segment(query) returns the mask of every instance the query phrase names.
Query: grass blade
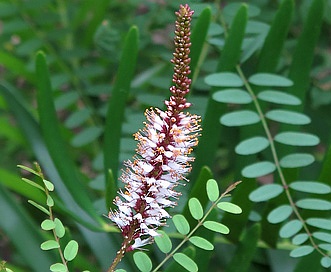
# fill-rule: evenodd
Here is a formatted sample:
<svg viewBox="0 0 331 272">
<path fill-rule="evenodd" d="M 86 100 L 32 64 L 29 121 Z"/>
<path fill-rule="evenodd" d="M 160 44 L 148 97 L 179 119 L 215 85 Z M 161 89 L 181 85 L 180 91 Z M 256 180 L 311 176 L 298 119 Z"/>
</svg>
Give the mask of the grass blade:
<svg viewBox="0 0 331 272">
<path fill-rule="evenodd" d="M 261 52 L 259 56 L 259 61 L 257 71 L 260 72 L 268 72 L 273 73 L 276 67 L 277 67 L 282 49 L 287 36 L 290 24 L 292 19 L 294 4 L 293 0 L 284 0 L 281 4 L 276 14 L 263 46 Z"/>
<path fill-rule="evenodd" d="M 64 141 L 60 131 L 59 123 L 57 118 L 52 94 L 52 90 L 45 56 L 42 52 L 38 52 L 36 59 L 36 72 L 38 79 L 37 85 L 38 89 L 37 96 L 39 119 L 40 117 L 40 125 L 47 148 L 62 179 L 75 200 L 86 212 L 96 219 L 98 218 L 91 201 L 88 196 L 82 182 L 77 169 L 68 151 L 68 147 Z"/>
<path fill-rule="evenodd" d="M 296 46 L 289 73 L 289 78 L 294 82 L 293 86 L 288 89 L 288 92 L 300 98 L 303 103 L 295 108 L 302 110 L 305 104 L 306 92 L 308 88 L 310 80 L 310 75 L 311 67 L 313 60 L 315 47 L 319 37 L 323 20 L 324 4 L 323 0 L 314 0 L 311 5 L 309 10 L 308 15 L 301 34 L 299 38 Z"/>
<path fill-rule="evenodd" d="M 191 69 L 193 82 L 197 77 L 200 69 L 200 65 L 201 59 L 203 56 L 202 54 L 210 23 L 211 19 L 211 9 L 210 7 L 206 7 L 201 13 L 198 18 L 196 23 L 192 31 L 191 39 L 191 43 L 192 43 L 190 56 L 191 58 Z"/>
<path fill-rule="evenodd" d="M 251 228 L 250 227 L 244 235 L 234 254 L 234 255 L 227 267 L 226 272 L 236 272 L 247 271 L 249 268 L 255 253 L 257 246 L 261 230 L 261 228 L 259 224 L 255 224 Z"/>
<path fill-rule="evenodd" d="M 105 176 L 108 177 L 108 170 L 111 169 L 115 180 L 117 180 L 117 174 L 119 166 L 119 159 L 120 147 L 121 133 L 125 110 L 126 103 L 130 88 L 131 83 L 135 69 L 138 50 L 138 29 L 134 25 L 129 31 L 126 37 L 121 58 L 120 63 L 116 77 L 116 80 L 113 86 L 112 93 L 108 106 L 104 139 L 104 160 Z"/>
<path fill-rule="evenodd" d="M 218 146 L 221 133 L 221 127 L 219 123 L 219 118 L 225 110 L 226 106 L 213 101 L 212 96 L 216 89 L 213 89 L 210 94 L 204 120 L 202 125 L 203 131 L 202 137 L 200 139 L 199 145 L 196 152 L 196 160 L 192 172 L 193 179 L 196 179 L 201 168 L 206 165 L 210 168 L 214 161 L 214 157 Z M 247 5 L 242 5 L 239 9 L 233 21 L 221 55 L 217 69 L 217 72 L 229 71 L 233 71 L 239 59 L 241 51 L 241 45 L 244 37 L 247 20 Z"/>
</svg>

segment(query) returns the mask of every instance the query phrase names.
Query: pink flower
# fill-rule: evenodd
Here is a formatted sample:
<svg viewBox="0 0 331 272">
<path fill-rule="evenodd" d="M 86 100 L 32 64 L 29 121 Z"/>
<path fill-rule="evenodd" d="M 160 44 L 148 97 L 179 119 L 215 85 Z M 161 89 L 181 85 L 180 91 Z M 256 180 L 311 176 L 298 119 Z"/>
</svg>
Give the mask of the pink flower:
<svg viewBox="0 0 331 272">
<path fill-rule="evenodd" d="M 188 77 L 190 70 L 189 66 L 190 62 L 189 54 L 190 50 L 190 23 L 193 12 L 188 5 L 181 6 L 177 14 L 175 37 L 175 52 L 171 63 L 175 64 L 173 79 L 174 86 L 170 87 L 171 96 L 169 101 L 165 101 L 166 111 L 158 109 L 147 109 L 145 115 L 147 120 L 143 129 L 137 132 L 134 136 L 138 142 L 136 153 L 132 160 L 125 162 L 126 169 L 119 178 L 125 185 L 125 190 L 120 190 L 114 202 L 117 207 L 117 211 L 110 211 L 108 216 L 121 230 L 124 240 L 120 252 L 124 252 L 134 250 L 152 242 L 154 236 L 158 235 L 157 230 L 160 226 L 164 226 L 166 218 L 171 217 L 165 208 L 175 206 L 180 193 L 175 191 L 175 187 L 183 181 L 187 181 L 186 176 L 191 170 L 191 163 L 194 159 L 191 155 L 192 150 L 198 143 L 200 117 L 182 111 L 189 108 L 191 104 L 187 102 L 185 96 L 189 91 L 191 81 Z"/>
</svg>

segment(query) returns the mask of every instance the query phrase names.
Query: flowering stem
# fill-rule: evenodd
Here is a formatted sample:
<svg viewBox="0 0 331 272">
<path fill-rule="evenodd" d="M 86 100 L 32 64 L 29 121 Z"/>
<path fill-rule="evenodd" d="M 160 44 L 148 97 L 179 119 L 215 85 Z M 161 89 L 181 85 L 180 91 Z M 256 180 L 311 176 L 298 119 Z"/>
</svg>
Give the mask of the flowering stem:
<svg viewBox="0 0 331 272">
<path fill-rule="evenodd" d="M 110 210 L 108 217 L 118 226 L 124 238 L 122 245 L 108 271 L 113 271 L 126 253 L 153 242 L 153 237 L 159 235 L 156 231 L 160 226 L 164 226 L 166 218 L 171 217 L 165 209 L 176 205 L 175 201 L 180 194 L 173 189 L 182 181 L 187 180 L 186 176 L 191 170 L 191 162 L 195 159 L 190 156 L 193 147 L 197 145 L 200 128 L 200 116 L 182 112 L 192 105 L 186 101 L 185 96 L 189 93 L 191 81 L 188 77 L 190 70 L 190 26 L 193 12 L 188 5 L 181 5 L 179 11 L 175 13 L 177 17 L 174 41 L 175 49 L 171 62 L 174 64 L 173 85 L 170 89 L 171 95 L 168 101 L 165 101 L 166 111 L 158 109 L 148 109 L 145 113 L 147 121 L 144 128 L 133 135 L 138 142 L 136 151 L 137 155 L 133 156 L 133 161 L 129 160 L 125 163 L 126 169 L 122 174 L 120 179 L 125 185 L 124 191 L 120 190 L 114 202 L 118 209 L 114 211 Z"/>
</svg>

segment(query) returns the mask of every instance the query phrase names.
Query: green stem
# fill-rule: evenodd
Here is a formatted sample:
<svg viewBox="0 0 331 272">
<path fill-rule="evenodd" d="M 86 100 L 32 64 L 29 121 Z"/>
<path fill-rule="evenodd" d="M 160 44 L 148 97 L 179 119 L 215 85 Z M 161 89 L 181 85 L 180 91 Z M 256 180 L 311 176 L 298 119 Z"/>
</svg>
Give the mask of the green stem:
<svg viewBox="0 0 331 272">
<path fill-rule="evenodd" d="M 60 246 L 58 248 L 59 255 L 63 264 L 66 268 L 66 272 L 69 272 L 69 270 L 67 266 L 67 261 L 65 260 L 64 255 Z M 43 180 L 45 179 L 42 171 L 38 163 L 35 163 L 35 166 L 37 170 L 38 176 Z M 52 207 L 47 205 L 48 207 L 49 215 L 49 219 L 54 222 L 54 218 L 55 219 L 53 214 Z M 60 240 L 58 236 L 57 236 L 54 228 L 53 227 L 52 231 L 55 241 L 60 245 Z M 44 184 L 44 189 L 46 196 L 46 200 L 50 194 L 46 186 Z"/>
<path fill-rule="evenodd" d="M 188 235 L 184 236 L 184 238 L 174 250 L 165 257 L 165 259 L 151 272 L 157 272 L 163 265 L 165 263 L 171 258 L 172 258 L 175 253 L 182 247 L 197 230 L 199 227 L 203 225 L 208 216 L 211 212 L 223 198 L 229 194 L 241 181 L 238 181 L 228 187 L 215 202 L 212 202 L 212 204 L 201 220 L 198 220 L 198 223 L 192 230 Z"/>
</svg>

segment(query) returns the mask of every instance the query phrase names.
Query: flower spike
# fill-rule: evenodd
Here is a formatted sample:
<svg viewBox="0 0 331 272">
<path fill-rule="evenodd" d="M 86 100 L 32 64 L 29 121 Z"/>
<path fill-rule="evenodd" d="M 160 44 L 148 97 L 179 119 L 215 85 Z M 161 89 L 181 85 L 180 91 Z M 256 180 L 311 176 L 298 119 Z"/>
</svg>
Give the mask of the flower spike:
<svg viewBox="0 0 331 272">
<path fill-rule="evenodd" d="M 186 101 L 185 95 L 189 93 L 191 81 L 188 77 L 190 73 L 190 26 L 193 12 L 188 5 L 181 5 L 179 11 L 175 13 L 177 17 L 174 42 L 175 46 L 175 52 L 171 61 L 174 65 L 173 85 L 170 89 L 171 95 L 168 101 L 165 100 L 166 112 L 155 107 L 145 111 L 146 120 L 144 128 L 133 135 L 138 142 L 136 152 L 132 160 L 125 162 L 126 169 L 119 178 L 125 185 L 124 191 L 120 190 L 113 203 L 118 207 L 115 211 L 110 211 L 108 217 L 119 227 L 124 239 L 122 246 L 108 271 L 113 271 L 116 266 L 126 252 L 138 249 L 145 245 L 153 242 L 153 237 L 158 235 L 157 230 L 160 226 L 164 226 L 166 218 L 171 217 L 166 209 L 174 206 L 180 194 L 174 188 L 183 181 L 187 181 L 186 175 L 191 171 L 191 163 L 195 158 L 190 156 L 193 147 L 197 146 L 200 127 L 200 117 L 183 111 L 192 105 Z"/>
</svg>

